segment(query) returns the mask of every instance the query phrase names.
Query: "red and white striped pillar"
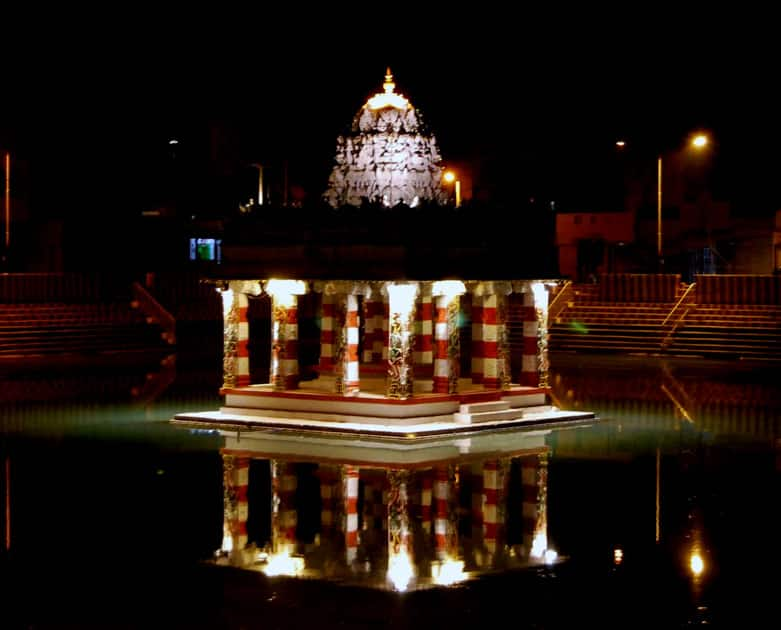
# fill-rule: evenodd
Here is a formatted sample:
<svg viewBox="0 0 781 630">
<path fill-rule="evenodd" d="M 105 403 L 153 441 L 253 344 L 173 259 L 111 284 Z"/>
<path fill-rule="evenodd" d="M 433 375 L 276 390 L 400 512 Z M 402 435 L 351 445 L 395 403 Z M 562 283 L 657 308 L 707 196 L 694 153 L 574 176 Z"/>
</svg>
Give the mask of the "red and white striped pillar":
<svg viewBox="0 0 781 630">
<path fill-rule="evenodd" d="M 483 386 L 488 389 L 501 389 L 501 384 L 499 370 L 499 338 L 501 334 L 499 328 L 505 324 L 497 320 L 499 295 L 493 294 L 484 296 L 482 314 L 483 374 Z"/>
<path fill-rule="evenodd" d="M 483 541 L 487 552 L 493 554 L 497 553 L 500 524 L 500 512 L 499 505 L 501 485 L 500 474 L 500 462 L 496 460 L 490 460 L 483 463 L 483 483 L 482 496 L 483 526 Z"/>
<path fill-rule="evenodd" d="M 423 532 L 427 534 L 431 534 L 432 522 L 432 500 L 433 478 L 430 470 L 425 470 L 421 472 L 421 497 L 420 501 L 421 507 L 421 527 Z"/>
<path fill-rule="evenodd" d="M 359 337 L 358 304 L 358 299 L 356 295 L 344 295 L 345 321 L 343 331 L 345 346 L 342 369 L 343 381 L 343 393 L 348 394 L 357 392 L 360 386 L 359 377 L 359 364 L 358 359 Z"/>
<path fill-rule="evenodd" d="M 334 367 L 333 361 L 334 351 L 334 299 L 333 295 L 322 292 L 321 313 L 320 353 L 319 370 L 320 374 L 329 375 L 333 373 Z"/>
<path fill-rule="evenodd" d="M 537 387 L 539 383 L 538 358 L 538 322 L 533 291 L 527 286 L 527 291 L 523 293 L 523 305 L 522 312 L 523 330 L 522 353 L 522 365 L 520 379 L 520 384 L 526 386 Z"/>
<path fill-rule="evenodd" d="M 434 494 L 435 516 L 434 528 L 435 538 L 435 548 L 438 558 L 441 559 L 449 553 L 448 544 L 451 534 L 449 531 L 450 524 L 449 515 L 449 502 L 450 498 L 449 477 L 447 466 L 437 466 L 434 470 L 434 483 L 433 488 Z"/>
<path fill-rule="evenodd" d="M 249 352 L 248 346 L 249 338 L 248 305 L 248 296 L 243 293 L 237 293 L 238 303 L 238 333 L 237 356 L 237 386 L 241 387 L 250 385 L 250 375 Z"/>
<path fill-rule="evenodd" d="M 432 288 L 432 293 L 435 297 L 436 307 L 434 331 L 435 345 L 434 374 L 433 387 L 435 393 L 457 393 L 460 368 L 460 333 L 459 329 L 460 297 L 466 290 L 464 285 L 461 281 L 447 280 L 433 283 Z"/>
<path fill-rule="evenodd" d="M 358 547 L 358 503 L 359 481 L 359 471 L 358 467 L 348 465 L 343 468 L 343 489 L 345 524 L 345 547 L 346 561 L 349 565 L 356 559 Z"/>
<path fill-rule="evenodd" d="M 224 513 L 225 517 L 224 525 L 223 550 L 229 553 L 243 565 L 243 559 L 241 555 L 247 544 L 248 493 L 249 473 L 249 458 L 223 454 Z"/>
<path fill-rule="evenodd" d="M 273 319 L 272 324 L 272 349 L 271 378 L 273 389 L 278 390 L 297 389 L 299 377 L 298 368 L 298 333 L 297 310 L 297 295 L 289 295 L 284 301 L 272 295 Z"/>
<path fill-rule="evenodd" d="M 479 384 L 483 383 L 484 365 L 483 323 L 483 296 L 472 293 L 472 306 L 471 311 L 472 321 L 471 328 L 472 332 L 471 351 L 471 373 L 472 383 Z"/>
<path fill-rule="evenodd" d="M 459 366 L 460 361 L 459 354 L 458 314 L 459 296 L 453 296 L 441 295 L 436 297 L 436 311 L 434 329 L 435 350 L 433 386 L 433 391 L 437 393 L 456 393 L 458 388 Z"/>
</svg>

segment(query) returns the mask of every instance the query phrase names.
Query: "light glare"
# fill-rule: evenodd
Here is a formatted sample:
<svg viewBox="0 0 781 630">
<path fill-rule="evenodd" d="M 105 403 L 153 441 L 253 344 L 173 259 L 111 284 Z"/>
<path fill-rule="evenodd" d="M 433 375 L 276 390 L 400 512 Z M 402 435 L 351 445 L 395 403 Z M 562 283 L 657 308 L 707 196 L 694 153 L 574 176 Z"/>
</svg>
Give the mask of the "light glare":
<svg viewBox="0 0 781 630">
<path fill-rule="evenodd" d="M 695 551 L 691 554 L 689 563 L 690 569 L 694 577 L 700 577 L 704 570 L 704 561 L 702 557 L 699 553 Z"/>
<path fill-rule="evenodd" d="M 432 579 L 435 584 L 442 585 L 450 585 L 462 581 L 467 577 L 463 570 L 464 566 L 464 561 L 455 560 L 451 558 L 448 558 L 442 562 L 432 563 Z"/>
<path fill-rule="evenodd" d="M 295 576 L 300 574 L 304 569 L 304 559 L 300 557 L 291 557 L 287 550 L 282 553 L 270 555 L 266 565 L 263 569 L 263 572 L 270 577 L 283 575 L 286 576 Z"/>
<path fill-rule="evenodd" d="M 408 554 L 405 551 L 391 556 L 389 560 L 387 574 L 388 578 L 393 585 L 394 589 L 400 592 L 404 592 L 408 587 L 410 582 L 414 575 L 414 569 Z"/>
</svg>

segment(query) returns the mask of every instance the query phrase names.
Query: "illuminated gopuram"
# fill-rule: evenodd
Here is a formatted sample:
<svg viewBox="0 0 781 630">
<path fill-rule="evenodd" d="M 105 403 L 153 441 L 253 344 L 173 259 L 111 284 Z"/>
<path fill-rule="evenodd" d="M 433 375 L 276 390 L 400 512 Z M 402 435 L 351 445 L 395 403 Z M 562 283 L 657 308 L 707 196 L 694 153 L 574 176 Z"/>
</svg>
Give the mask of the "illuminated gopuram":
<svg viewBox="0 0 781 630">
<path fill-rule="evenodd" d="M 434 135 L 428 131 L 421 115 L 404 96 L 395 92 L 395 84 L 389 67 L 383 85 L 384 91 L 370 98 L 354 118 L 350 135 L 338 136 L 335 162 L 325 195 L 327 201 L 333 208 L 346 205 L 359 206 L 365 202 L 391 206 L 401 203 L 413 208 L 423 201 L 444 202 L 441 184 L 441 159 Z"/>
</svg>

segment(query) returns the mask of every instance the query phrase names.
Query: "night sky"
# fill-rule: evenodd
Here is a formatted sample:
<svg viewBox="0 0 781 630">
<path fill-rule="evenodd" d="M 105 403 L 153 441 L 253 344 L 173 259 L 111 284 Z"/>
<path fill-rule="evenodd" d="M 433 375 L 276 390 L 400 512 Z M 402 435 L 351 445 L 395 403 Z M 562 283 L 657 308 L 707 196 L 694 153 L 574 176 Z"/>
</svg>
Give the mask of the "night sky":
<svg viewBox="0 0 781 630">
<path fill-rule="evenodd" d="M 420 108 L 439 141 L 445 163 L 467 163 L 480 170 L 476 177 L 486 194 L 510 203 L 522 197 L 564 200 L 564 206 L 611 209 L 617 162 L 615 139 L 625 138 L 635 170 L 653 169 L 657 153 L 678 150 L 692 129 L 710 130 L 715 140 L 710 177 L 718 196 L 745 199 L 769 212 L 781 204 L 777 190 L 779 124 L 774 82 L 778 55 L 754 24 L 700 23 L 671 20 L 646 36 L 637 31 L 640 18 L 615 23 L 596 15 L 587 16 L 603 26 L 593 29 L 573 18 L 568 26 L 526 15 L 510 24 L 508 15 L 484 15 L 454 22 L 436 21 L 412 28 L 407 20 L 332 20 L 321 25 L 310 15 L 306 27 L 294 16 L 245 22 L 238 17 L 201 21 L 197 29 L 178 21 L 98 15 L 98 27 L 69 14 L 67 28 L 57 28 L 56 20 L 30 37 L 13 40 L 0 109 L 0 143 L 29 163 L 29 173 L 14 182 L 27 188 L 37 217 L 112 211 L 133 214 L 161 202 L 177 176 L 194 209 L 216 200 L 211 175 L 230 172 L 255 161 L 268 165 L 272 178 L 287 161 L 289 179 L 315 201 L 325 189 L 336 139 L 368 96 L 380 90 L 386 65 L 392 66 L 398 89 Z M 177 175 L 172 173 L 169 138 L 177 138 Z"/>
</svg>

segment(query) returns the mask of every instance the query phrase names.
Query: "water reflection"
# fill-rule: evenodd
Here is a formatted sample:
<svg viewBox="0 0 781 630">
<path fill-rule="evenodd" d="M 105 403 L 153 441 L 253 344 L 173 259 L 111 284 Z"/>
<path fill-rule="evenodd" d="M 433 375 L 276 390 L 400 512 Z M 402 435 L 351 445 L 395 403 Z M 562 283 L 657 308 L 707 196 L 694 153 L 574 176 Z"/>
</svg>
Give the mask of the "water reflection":
<svg viewBox="0 0 781 630">
<path fill-rule="evenodd" d="M 137 627 L 148 627 L 150 602 L 165 606 L 181 628 L 232 619 L 274 619 L 279 627 L 327 625 L 318 611 L 326 607 L 335 626 L 353 618 L 353 627 L 387 626 L 414 603 L 414 619 L 437 625 L 473 628 L 487 617 L 500 621 L 517 612 L 519 593 L 525 597 L 524 620 L 535 627 L 578 627 L 584 619 L 618 627 L 673 627 L 706 622 L 741 628 L 774 613 L 776 582 L 763 576 L 781 559 L 773 542 L 781 525 L 777 508 L 781 478 L 781 392 L 774 369 L 743 365 L 576 358 L 552 361 L 551 391 L 562 408 L 594 410 L 602 420 L 591 425 L 428 442 L 408 449 L 381 440 L 345 440 L 271 432 L 222 435 L 168 425 L 175 412 L 218 408 L 219 371 L 212 377 L 180 371 L 171 385 L 147 401 L 132 397 L 132 387 L 144 382 L 145 374 L 85 372 L 71 373 L 69 384 L 81 393 L 39 396 L 48 375 L 7 386 L 17 393 L 3 400 L 0 416 L 0 493 L 7 504 L 0 529 L 8 605 L 18 608 L 21 628 L 40 624 L 44 614 L 53 626 L 68 601 L 73 627 L 107 627 L 106 618 L 90 617 L 96 601 L 107 610 L 138 611 Z M 84 599 L 85 587 L 72 575 L 72 566 L 90 567 L 88 588 L 102 596 Z M 296 574 L 325 581 L 265 579 L 261 571 Z M 554 549 L 564 561 L 547 568 L 538 550 Z M 194 559 L 209 561 L 191 573 L 178 569 Z M 251 571 L 221 571 L 214 564 L 246 565 Z M 341 584 L 371 584 L 381 588 L 357 592 Z M 400 599 L 388 591 L 403 587 L 416 592 Z M 60 608 L 40 606 L 41 599 L 60 601 Z M 223 483 L 231 457 L 237 468 Z M 234 589 L 234 576 L 251 579 Z M 459 588 L 425 588 L 450 582 Z M 236 553 L 245 542 L 252 552 Z"/>
<path fill-rule="evenodd" d="M 264 431 L 237 434 L 226 431 L 223 452 L 225 520 L 223 542 L 218 562 L 261 570 L 268 575 L 302 575 L 404 590 L 440 584 L 452 584 L 489 572 L 549 563 L 557 559 L 547 537 L 548 449 L 544 440 L 549 431 L 515 431 L 476 434 L 470 438 L 431 440 L 423 444 L 408 445 Z"/>
</svg>

